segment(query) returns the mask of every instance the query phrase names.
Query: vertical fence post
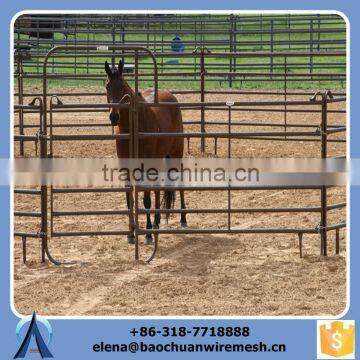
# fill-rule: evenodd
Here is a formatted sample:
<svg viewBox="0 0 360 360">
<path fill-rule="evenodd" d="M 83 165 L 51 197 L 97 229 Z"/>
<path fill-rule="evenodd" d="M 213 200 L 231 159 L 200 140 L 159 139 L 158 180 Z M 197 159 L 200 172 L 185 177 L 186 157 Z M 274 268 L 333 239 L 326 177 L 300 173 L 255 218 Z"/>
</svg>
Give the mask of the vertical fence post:
<svg viewBox="0 0 360 360">
<path fill-rule="evenodd" d="M 194 24 L 195 36 L 195 44 L 194 48 L 196 49 L 200 46 L 201 46 L 202 38 L 201 40 L 202 28 L 200 28 L 200 44 L 198 47 L 198 43 L 197 28 L 197 24 L 196 20 Z M 193 65 L 194 73 L 193 80 L 196 81 L 197 79 L 197 58 L 195 55 L 193 59 L 194 63 Z M 190 66 L 190 62 L 189 60 L 189 64 Z M 186 58 L 185 61 L 187 61 Z"/>
<path fill-rule="evenodd" d="M 201 50 L 200 65 L 200 70 L 201 74 L 200 81 L 201 101 L 202 103 L 205 102 L 205 73 L 206 71 L 205 66 L 205 62 L 204 49 L 202 46 Z M 201 133 L 205 133 L 205 110 L 203 104 L 201 107 Z M 204 153 L 205 151 L 205 138 L 201 136 L 201 152 Z"/>
<path fill-rule="evenodd" d="M 139 105 L 139 61 L 138 52 L 139 51 L 135 50 L 135 87 L 135 95 L 131 107 L 133 127 L 133 131 L 131 135 L 133 138 L 133 148 L 132 155 L 134 159 L 139 159 L 139 139 L 138 135 L 139 129 L 138 125 Z M 138 194 L 138 189 L 136 183 L 137 182 L 133 182 L 132 190 L 135 198 L 134 209 L 134 219 L 133 223 L 134 229 L 135 253 L 135 260 L 139 260 L 139 233 L 138 235 L 139 226 L 138 211 L 139 207 Z"/>
<path fill-rule="evenodd" d="M 77 22 L 75 22 L 74 27 L 74 43 L 75 47 L 74 52 L 75 53 L 74 60 L 74 72 L 76 75 L 77 71 L 77 59 L 78 61 L 77 52 L 77 46 L 78 42 L 77 29 Z M 52 60 L 53 61 L 54 61 L 53 57 Z M 52 69 L 54 70 L 54 68 Z M 54 71 L 52 72 L 54 73 Z"/>
<path fill-rule="evenodd" d="M 285 102 L 284 109 L 284 122 L 285 140 L 287 137 L 287 133 L 286 135 L 287 129 L 287 91 L 287 58 L 285 55 L 284 60 L 284 98 Z"/>
<path fill-rule="evenodd" d="M 49 111 L 49 116 L 50 130 L 49 128 L 50 136 L 50 151 L 49 156 L 52 157 L 53 157 L 53 101 L 54 97 L 52 95 L 50 102 Z"/>
<path fill-rule="evenodd" d="M 53 185 L 51 185 L 50 188 L 50 235 L 52 238 L 54 231 L 54 219 L 53 215 L 54 211 L 54 198 Z"/>
<path fill-rule="evenodd" d="M 234 34 L 234 16 L 232 15 L 230 15 L 230 19 L 229 38 L 229 50 L 230 54 L 234 53 L 234 46 L 233 42 Z M 230 89 L 232 86 L 233 77 L 232 79 L 233 64 L 233 57 L 230 55 L 229 60 L 229 71 L 228 82 Z"/>
<path fill-rule="evenodd" d="M 231 126 L 232 118 L 232 107 L 234 104 L 234 102 L 232 101 L 227 101 L 226 104 L 228 108 L 228 157 L 230 160 L 231 156 L 231 134 L 232 130 Z"/>
<path fill-rule="evenodd" d="M 274 20 L 271 20 L 270 23 L 270 53 L 272 54 L 274 51 Z M 270 72 L 273 73 L 273 64 L 274 60 L 273 56 L 270 56 Z"/>
<path fill-rule="evenodd" d="M 149 22 L 148 18 L 149 20 L 149 15 L 147 15 L 147 17 L 145 19 L 146 36 L 146 45 L 147 43 L 146 47 L 149 48 L 150 48 L 150 29 Z"/>
<path fill-rule="evenodd" d="M 42 98 L 40 102 L 41 107 L 40 136 L 40 158 L 47 158 L 47 142 L 46 138 L 47 128 L 47 91 L 48 93 L 47 84 L 47 63 L 50 56 L 51 49 L 50 51 L 46 56 L 44 60 L 43 67 L 43 94 Z M 45 260 L 45 255 L 47 247 L 48 236 L 47 221 L 48 221 L 47 214 L 47 186 L 41 185 L 40 203 L 41 211 L 41 228 L 42 250 L 42 262 L 46 261 Z M 53 259 L 49 258 L 51 261 Z"/>
<path fill-rule="evenodd" d="M 133 102 L 133 106 L 132 110 L 133 114 L 133 132 L 134 136 L 133 145 L 134 146 L 133 151 L 134 158 L 138 158 L 138 124 L 139 102 L 139 68 L 138 70 L 139 64 L 138 52 L 136 49 L 135 51 L 135 94 Z"/>
<path fill-rule="evenodd" d="M 226 104 L 228 108 L 228 159 L 230 160 L 231 158 L 231 131 L 232 111 L 232 107 L 235 103 L 232 101 L 227 101 Z M 228 230 L 232 229 L 231 228 L 231 190 L 230 177 L 228 180 L 228 188 L 227 192 L 228 204 L 228 213 L 227 211 L 228 219 Z M 229 161 L 228 165 L 230 165 L 230 161 Z"/>
<path fill-rule="evenodd" d="M 302 252 L 303 244 L 303 233 L 298 233 L 299 247 L 299 255 L 301 259 L 303 256 L 303 250 Z"/>
<path fill-rule="evenodd" d="M 18 84 L 18 101 L 19 105 L 23 105 L 23 64 L 22 55 L 18 50 L 17 58 L 17 62 Z M 19 133 L 20 135 L 24 135 L 24 113 L 22 108 L 20 108 L 19 111 Z M 24 156 L 24 144 L 23 140 L 20 140 L 20 156 Z"/>
<path fill-rule="evenodd" d="M 320 224 L 321 244 L 321 255 L 327 256 L 327 190 L 326 186 L 321 186 L 321 220 Z M 328 92 L 324 92 L 326 93 L 322 93 L 321 116 L 321 158 L 326 160 L 327 154 L 327 133 L 326 135 L 327 129 L 327 100 Z"/>
<path fill-rule="evenodd" d="M 288 38 L 289 43 L 288 46 L 289 51 L 291 48 L 291 14 L 288 14 L 287 18 L 287 22 Z"/>
<path fill-rule="evenodd" d="M 115 48 L 116 42 L 116 31 L 115 16 L 113 16 L 111 17 L 112 23 L 111 22 L 112 29 L 111 27 L 112 44 Z M 111 59 L 112 67 L 115 67 L 115 49 L 112 50 L 112 55 Z"/>
<path fill-rule="evenodd" d="M 165 23 L 161 22 L 161 51 L 163 54 L 164 50 L 164 24 Z M 161 68 L 163 71 L 164 67 L 164 59 L 165 58 L 161 57 Z M 195 40 L 196 38 L 196 33 L 195 34 Z M 194 30 L 196 31 L 196 29 Z M 196 43 L 196 40 L 195 41 Z"/>
<path fill-rule="evenodd" d="M 228 181 L 227 197 L 228 201 L 228 210 L 227 215 L 228 229 L 230 232 L 231 228 L 231 185 L 229 179 Z"/>
<path fill-rule="evenodd" d="M 41 261 L 45 263 L 45 253 L 47 248 L 48 234 L 48 215 L 47 210 L 48 212 L 47 203 L 48 203 L 47 185 L 41 184 L 41 192 L 40 196 L 41 200 L 41 233 Z M 47 145 L 46 132 L 47 134 L 46 118 L 44 113 L 46 108 L 45 105 L 40 103 L 41 108 L 40 110 L 42 114 L 42 119 L 40 129 L 40 158 L 43 159 L 47 158 Z"/>
<path fill-rule="evenodd" d="M 129 215 L 128 219 L 129 221 L 128 228 L 129 226 L 130 238 L 134 235 L 134 242 L 135 240 L 135 232 L 134 209 L 134 191 L 135 185 L 131 182 L 128 184 L 130 188 L 128 193 L 126 195 L 129 203 L 128 205 Z M 133 99 L 129 98 L 130 101 L 128 109 L 129 119 L 129 140 L 128 138 L 129 144 L 129 158 L 132 159 L 134 158 L 134 128 L 133 117 L 134 119 L 133 112 Z"/>
<path fill-rule="evenodd" d="M 26 264 L 27 255 L 26 250 L 27 250 L 26 247 L 27 243 L 26 245 L 26 236 L 22 236 L 22 241 L 23 257 L 23 263 Z"/>
<path fill-rule="evenodd" d="M 317 16 L 317 23 L 318 27 L 317 25 L 318 30 L 317 35 L 317 51 L 320 51 L 320 39 L 321 35 L 320 33 L 321 23 L 321 19 L 319 13 Z"/>
<path fill-rule="evenodd" d="M 233 51 L 236 55 L 237 49 L 237 16 L 234 16 L 233 21 Z M 237 62 L 237 58 L 235 55 L 233 58 L 233 71 L 236 75 Z M 234 78 L 235 80 L 237 79 L 235 78 Z"/>
<path fill-rule="evenodd" d="M 121 28 L 121 40 L 123 46 L 125 43 L 125 29 L 124 20 L 122 17 Z M 124 64 L 125 59 L 123 55 L 122 57 L 122 61 Z M 122 54 L 124 54 L 124 50 L 122 50 Z"/>
<path fill-rule="evenodd" d="M 313 55 L 312 57 L 313 49 L 313 38 L 314 30 L 313 23 L 313 19 L 311 19 L 310 22 L 309 37 L 310 35 L 310 51 L 309 66 L 310 73 L 314 72 L 313 71 Z"/>
<path fill-rule="evenodd" d="M 88 21 L 87 24 L 87 42 L 89 45 L 90 41 L 90 32 L 91 34 L 90 27 L 90 21 Z M 89 50 L 87 50 L 86 53 L 87 53 L 86 62 L 87 70 L 86 68 L 86 73 L 89 74 Z"/>
<path fill-rule="evenodd" d="M 40 48 L 41 50 L 40 43 L 40 32 L 39 28 L 40 24 L 39 25 L 40 20 L 37 20 L 36 23 L 37 28 L 36 31 L 36 47 L 35 45 L 36 51 L 36 63 L 37 71 L 39 74 L 40 62 Z"/>
</svg>

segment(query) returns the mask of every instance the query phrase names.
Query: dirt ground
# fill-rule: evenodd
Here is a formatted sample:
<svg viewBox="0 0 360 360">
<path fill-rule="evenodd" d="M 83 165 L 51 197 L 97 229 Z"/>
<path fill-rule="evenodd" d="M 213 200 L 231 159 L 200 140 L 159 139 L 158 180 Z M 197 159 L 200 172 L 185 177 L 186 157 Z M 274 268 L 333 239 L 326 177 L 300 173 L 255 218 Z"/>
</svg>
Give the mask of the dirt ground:
<svg viewBox="0 0 360 360">
<path fill-rule="evenodd" d="M 300 260 L 297 235 L 248 234 L 244 235 L 160 235 L 159 250 L 155 259 L 149 264 L 144 261 L 151 251 L 151 247 L 140 245 L 140 262 L 134 262 L 134 247 L 128 244 L 125 236 L 92 236 L 51 238 L 48 245 L 55 259 L 75 262 L 57 267 L 48 263 L 40 264 L 40 244 L 38 239 L 28 240 L 28 264 L 22 264 L 21 238 L 14 238 L 14 301 L 16 310 L 24 315 L 35 311 L 43 315 L 265 315 L 336 315 L 344 310 L 346 303 L 346 234 L 343 228 L 340 232 L 340 256 L 334 256 L 335 232 L 329 232 L 329 257 L 320 257 L 320 235 L 304 235 L 304 257 Z M 234 191 L 231 201 L 233 207 L 281 207 L 320 206 L 320 192 L 312 190 Z M 232 157 L 320 157 L 320 143 L 247 140 L 232 140 Z M 320 213 L 232 214 L 231 223 L 234 228 L 298 227 L 315 228 L 320 222 Z M 126 209 L 125 197 L 121 194 L 90 193 L 59 195 L 55 197 L 54 210 Z M 101 230 L 126 230 L 128 226 L 126 216 L 63 216 L 54 220 L 54 231 Z M 59 157 L 115 157 L 114 141 L 88 142 L 61 142 L 54 143 L 54 156 Z M 185 193 L 187 208 L 227 208 L 227 193 L 219 191 L 204 192 L 193 191 Z M 104 113 L 68 113 L 54 115 L 54 123 L 109 124 L 108 116 Z M 187 214 L 189 228 L 227 228 L 227 214 Z M 234 112 L 234 121 L 254 121 L 284 124 L 284 116 L 281 112 Z M 26 195 L 15 195 L 15 211 L 39 211 L 39 199 Z M 57 128 L 54 134 L 111 133 L 111 128 L 105 125 L 100 127 Z M 320 114 L 288 113 L 287 123 L 320 124 Z M 15 231 L 38 231 L 38 218 L 15 217 Z M 206 101 L 238 100 L 255 100 L 254 95 L 208 95 Z M 94 103 L 105 102 L 105 97 L 90 96 L 86 98 L 70 97 L 61 99 L 66 103 Z M 331 188 L 329 192 L 329 204 L 345 201 L 345 188 Z M 334 224 L 345 221 L 345 209 L 329 211 L 328 224 Z M 283 126 L 265 127 L 233 126 L 233 131 L 246 131 L 283 130 Z M 227 113 L 223 111 L 206 111 L 207 121 L 227 121 Z M 328 156 L 345 154 L 345 143 L 329 143 Z M 199 141 L 191 139 L 186 157 L 200 156 Z M 329 114 L 329 124 L 345 124 L 345 114 Z M 199 111 L 189 110 L 183 112 L 184 121 L 199 120 Z M 226 157 L 227 140 L 218 140 L 217 157 Z M 172 215 L 168 225 L 162 222 L 161 227 L 179 228 L 179 215 Z M 206 140 L 206 157 L 214 157 L 214 140 Z M 178 95 L 179 101 L 198 101 L 198 95 Z M 226 126 L 206 124 L 207 131 L 226 131 Z M 26 114 L 25 124 L 38 123 L 38 116 Z M 26 156 L 34 156 L 34 143 L 26 143 Z M 185 125 L 185 131 L 199 131 L 199 125 Z M 343 102 L 329 105 L 330 110 L 345 108 Z M 284 98 L 281 96 L 255 96 L 263 100 Z M 19 145 L 15 143 L 15 156 L 19 155 Z M 103 90 L 92 86 L 88 91 Z M 27 129 L 26 133 L 34 133 L 34 129 Z M 31 88 L 34 93 L 41 89 Z M 287 97 L 294 100 L 302 97 Z M 140 226 L 145 226 L 142 217 Z M 53 89 L 60 92 L 64 89 Z"/>
</svg>

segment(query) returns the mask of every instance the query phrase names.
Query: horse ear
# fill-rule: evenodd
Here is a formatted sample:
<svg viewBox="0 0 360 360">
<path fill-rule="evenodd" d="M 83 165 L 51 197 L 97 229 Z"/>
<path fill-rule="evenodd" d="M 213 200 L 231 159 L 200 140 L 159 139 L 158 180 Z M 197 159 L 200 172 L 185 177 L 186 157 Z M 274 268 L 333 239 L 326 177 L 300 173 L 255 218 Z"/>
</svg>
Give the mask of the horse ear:
<svg viewBox="0 0 360 360">
<path fill-rule="evenodd" d="M 109 78 L 112 76 L 112 72 L 109 65 L 107 61 L 105 61 L 105 70 Z"/>
<path fill-rule="evenodd" d="M 123 72 L 124 64 L 122 60 L 119 61 L 118 70 L 121 75 Z"/>
</svg>

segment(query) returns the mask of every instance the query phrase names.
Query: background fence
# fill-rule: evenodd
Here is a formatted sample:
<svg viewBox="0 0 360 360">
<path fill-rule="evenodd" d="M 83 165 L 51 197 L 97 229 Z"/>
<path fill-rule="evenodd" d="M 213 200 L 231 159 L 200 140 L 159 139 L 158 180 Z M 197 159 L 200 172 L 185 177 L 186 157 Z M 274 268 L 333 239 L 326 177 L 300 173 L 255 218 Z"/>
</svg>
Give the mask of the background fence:
<svg viewBox="0 0 360 360">
<path fill-rule="evenodd" d="M 17 54 L 21 56 L 23 77 L 35 78 L 42 72 L 42 62 L 46 54 L 52 47 L 60 45 L 78 46 L 85 45 L 136 45 L 143 46 L 151 50 L 159 60 L 160 81 L 183 83 L 189 85 L 189 80 L 197 79 L 202 68 L 199 57 L 182 56 L 178 54 L 191 54 L 196 47 L 206 48 L 217 55 L 207 57 L 206 62 L 207 71 L 218 72 L 218 77 L 210 80 L 216 82 L 226 82 L 229 86 L 244 87 L 264 87 L 263 79 L 270 74 L 288 74 L 289 78 L 301 73 L 316 84 L 327 82 L 331 82 L 331 88 L 344 86 L 346 67 L 345 57 L 346 41 L 346 24 L 340 16 L 320 14 L 307 15 L 144 15 L 128 15 L 23 15 L 16 20 L 14 29 L 15 49 Z M 102 75 L 104 58 L 93 59 L 90 51 L 87 57 L 54 58 L 49 64 L 49 72 L 82 75 Z M 298 55 L 286 59 L 267 55 L 282 52 L 297 52 Z M 151 64 L 144 58 L 140 63 L 140 71 L 151 72 Z M 295 87 L 301 87 L 304 76 L 293 79 Z M 100 80 L 95 76 L 87 76 L 87 80 Z M 246 56 L 246 53 L 259 53 L 259 56 Z M 272 80 L 272 87 L 277 83 Z M 131 63 L 128 71 L 132 70 Z"/>
</svg>

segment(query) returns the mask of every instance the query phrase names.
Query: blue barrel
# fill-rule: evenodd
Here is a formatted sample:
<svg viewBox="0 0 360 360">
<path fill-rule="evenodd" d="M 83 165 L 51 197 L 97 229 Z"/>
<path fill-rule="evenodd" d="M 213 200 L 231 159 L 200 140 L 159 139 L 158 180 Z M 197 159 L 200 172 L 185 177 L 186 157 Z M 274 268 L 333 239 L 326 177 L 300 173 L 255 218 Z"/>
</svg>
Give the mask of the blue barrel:
<svg viewBox="0 0 360 360">
<path fill-rule="evenodd" d="M 184 51 L 185 49 L 185 47 L 181 38 L 177 35 L 176 35 L 172 38 L 171 47 L 172 51 L 175 53 L 179 53 Z"/>
</svg>

